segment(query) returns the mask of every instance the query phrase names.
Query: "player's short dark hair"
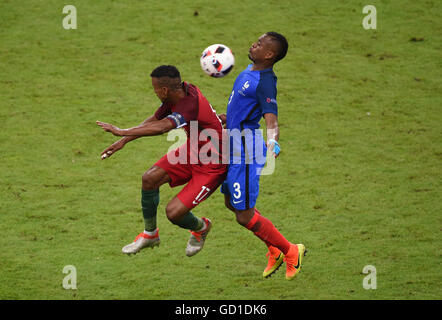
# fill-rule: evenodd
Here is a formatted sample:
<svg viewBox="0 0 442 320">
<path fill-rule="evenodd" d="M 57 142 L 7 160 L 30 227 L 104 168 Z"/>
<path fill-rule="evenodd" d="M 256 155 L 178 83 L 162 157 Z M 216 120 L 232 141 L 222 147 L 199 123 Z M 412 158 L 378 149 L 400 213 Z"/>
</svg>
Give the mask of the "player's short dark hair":
<svg viewBox="0 0 442 320">
<path fill-rule="evenodd" d="M 154 69 L 150 75 L 151 77 L 160 78 L 166 77 L 173 78 L 180 78 L 180 73 L 178 69 L 175 66 L 171 65 L 162 65 Z"/>
<path fill-rule="evenodd" d="M 276 56 L 274 61 L 275 63 L 282 59 L 286 56 L 288 49 L 288 43 L 286 38 L 282 35 L 276 32 L 272 31 L 271 32 L 267 32 L 266 35 L 271 37 L 271 38 L 277 42 L 278 42 L 279 48 L 278 54 Z"/>
<path fill-rule="evenodd" d="M 181 78 L 179 70 L 174 66 L 172 65 L 162 65 L 154 69 L 150 75 L 151 77 L 160 79 L 160 83 L 162 86 L 167 87 L 173 90 L 176 90 L 181 88 Z"/>
</svg>

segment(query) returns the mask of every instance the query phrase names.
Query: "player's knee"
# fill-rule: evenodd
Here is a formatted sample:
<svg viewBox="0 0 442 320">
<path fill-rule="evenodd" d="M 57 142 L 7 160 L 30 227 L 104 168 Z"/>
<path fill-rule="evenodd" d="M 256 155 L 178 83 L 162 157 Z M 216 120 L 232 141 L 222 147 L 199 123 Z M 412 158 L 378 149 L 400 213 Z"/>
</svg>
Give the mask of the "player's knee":
<svg viewBox="0 0 442 320">
<path fill-rule="evenodd" d="M 249 208 L 251 209 L 241 210 L 236 210 L 236 221 L 241 225 L 245 227 L 246 227 L 255 215 L 255 209 L 253 208 Z"/>
<path fill-rule="evenodd" d="M 245 227 L 248 223 L 249 221 L 248 216 L 247 218 L 244 214 L 236 213 L 236 219 L 237 223 Z"/>
<path fill-rule="evenodd" d="M 172 209 L 168 207 L 166 207 L 166 215 L 169 221 L 173 223 L 174 223 L 175 220 L 176 222 L 176 212 Z"/>
<path fill-rule="evenodd" d="M 177 223 L 180 217 L 180 213 L 179 212 L 173 205 L 169 204 L 166 207 L 166 215 L 169 221 L 175 224 Z"/>
<path fill-rule="evenodd" d="M 175 197 L 167 204 L 166 209 L 166 215 L 169 220 L 170 221 L 174 224 L 178 224 L 183 218 L 189 210 L 181 201 L 178 197 Z"/>
<path fill-rule="evenodd" d="M 226 209 L 227 207 L 230 211 L 235 212 L 235 210 L 231 204 L 230 201 L 230 200 L 231 199 L 225 198 L 225 203 Z"/>
<path fill-rule="evenodd" d="M 153 179 L 153 177 L 149 172 L 144 173 L 142 177 L 142 189 L 145 190 L 151 190 L 155 189 L 156 183 L 155 179 Z"/>
</svg>

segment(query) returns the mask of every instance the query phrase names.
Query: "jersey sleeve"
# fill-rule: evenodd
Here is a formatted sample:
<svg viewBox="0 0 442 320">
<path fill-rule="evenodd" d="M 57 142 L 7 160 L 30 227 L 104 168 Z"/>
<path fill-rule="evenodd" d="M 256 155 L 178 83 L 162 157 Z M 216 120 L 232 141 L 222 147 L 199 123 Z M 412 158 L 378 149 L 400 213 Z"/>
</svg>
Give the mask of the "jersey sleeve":
<svg viewBox="0 0 442 320">
<path fill-rule="evenodd" d="M 198 114 L 198 97 L 186 96 L 177 103 L 173 109 L 173 113 L 179 114 L 182 117 L 181 122 L 185 121 L 183 122 L 189 123 L 190 121 L 197 120 Z"/>
<path fill-rule="evenodd" d="M 166 117 L 172 113 L 171 110 L 170 106 L 166 103 L 163 103 L 157 110 L 154 115 L 158 120 L 161 120 Z"/>
<path fill-rule="evenodd" d="M 261 79 L 260 78 L 256 91 L 258 102 L 261 108 L 262 116 L 266 113 L 272 113 L 278 116 L 278 110 L 276 97 L 277 93 L 276 82 L 276 77 L 266 77 Z"/>
<path fill-rule="evenodd" d="M 175 128 L 180 128 L 186 125 L 193 120 L 197 120 L 198 112 L 198 99 L 193 97 L 185 97 L 179 101 L 176 105 L 172 107 L 169 103 L 164 103 L 159 107 L 155 113 L 155 117 L 159 120 L 166 118 L 173 124 Z"/>
<path fill-rule="evenodd" d="M 166 118 L 170 121 L 175 128 L 179 128 L 187 124 L 185 120 L 180 114 L 176 112 L 172 112 L 171 106 L 167 103 L 163 103 L 157 110 L 154 115 L 159 120 Z"/>
</svg>

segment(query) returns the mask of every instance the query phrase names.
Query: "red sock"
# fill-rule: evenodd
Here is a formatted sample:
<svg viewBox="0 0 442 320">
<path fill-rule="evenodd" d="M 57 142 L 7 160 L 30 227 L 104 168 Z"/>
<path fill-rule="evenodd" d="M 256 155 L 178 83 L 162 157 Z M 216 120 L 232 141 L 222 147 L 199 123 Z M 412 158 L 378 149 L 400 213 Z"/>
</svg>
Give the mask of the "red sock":
<svg viewBox="0 0 442 320">
<path fill-rule="evenodd" d="M 260 239 L 264 241 L 262 242 L 265 242 L 266 246 L 270 249 L 269 250 L 274 247 L 272 245 L 272 244 L 267 241 L 262 239 Z M 255 212 L 255 215 L 257 215 L 261 216 L 261 214 L 258 209 L 254 208 Z M 250 224 L 252 221 L 249 222 L 249 223 Z"/>
<path fill-rule="evenodd" d="M 284 237 L 274 226 L 271 221 L 261 215 L 260 215 L 259 211 L 255 209 L 255 214 L 246 226 L 246 228 L 250 230 L 258 237 L 265 242 L 267 246 L 274 246 L 280 250 L 286 255 L 290 248 L 290 242 L 284 238 Z"/>
</svg>

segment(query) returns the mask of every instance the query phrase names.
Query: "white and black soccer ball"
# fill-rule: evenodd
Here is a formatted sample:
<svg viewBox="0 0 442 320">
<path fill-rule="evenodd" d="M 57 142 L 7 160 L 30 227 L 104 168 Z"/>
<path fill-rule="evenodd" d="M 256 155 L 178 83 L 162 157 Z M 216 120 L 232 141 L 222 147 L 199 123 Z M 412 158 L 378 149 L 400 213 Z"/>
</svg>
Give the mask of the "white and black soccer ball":
<svg viewBox="0 0 442 320">
<path fill-rule="evenodd" d="M 205 73 L 213 77 L 223 77 L 227 75 L 232 69 L 235 61 L 234 56 L 230 48 L 222 44 L 213 44 L 205 49 L 202 53 L 200 60 L 201 67 Z"/>
</svg>

